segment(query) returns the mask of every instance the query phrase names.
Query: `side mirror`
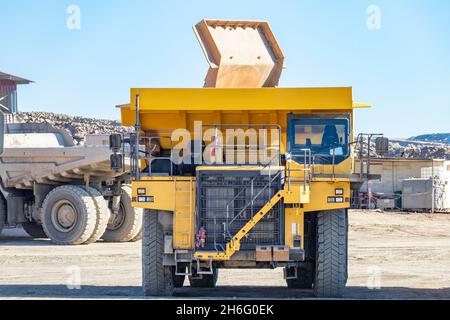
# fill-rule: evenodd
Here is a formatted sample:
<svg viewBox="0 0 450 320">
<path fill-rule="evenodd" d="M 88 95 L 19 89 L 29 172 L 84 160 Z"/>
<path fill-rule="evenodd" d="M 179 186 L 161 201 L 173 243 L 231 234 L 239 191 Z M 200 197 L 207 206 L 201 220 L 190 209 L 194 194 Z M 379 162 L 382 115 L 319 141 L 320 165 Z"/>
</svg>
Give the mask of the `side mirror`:
<svg viewBox="0 0 450 320">
<path fill-rule="evenodd" d="M 120 172 L 123 168 L 123 155 L 119 154 L 113 154 L 110 159 L 111 169 L 116 172 Z"/>
<path fill-rule="evenodd" d="M 376 149 L 376 153 L 381 156 L 385 156 L 388 154 L 389 150 L 389 139 L 384 137 L 379 137 L 375 139 Z"/>
<path fill-rule="evenodd" d="M 110 134 L 110 139 L 109 143 L 110 145 L 110 149 L 115 152 L 119 152 L 121 150 L 122 146 L 122 135 L 120 134 L 112 134 L 111 136 Z"/>
</svg>

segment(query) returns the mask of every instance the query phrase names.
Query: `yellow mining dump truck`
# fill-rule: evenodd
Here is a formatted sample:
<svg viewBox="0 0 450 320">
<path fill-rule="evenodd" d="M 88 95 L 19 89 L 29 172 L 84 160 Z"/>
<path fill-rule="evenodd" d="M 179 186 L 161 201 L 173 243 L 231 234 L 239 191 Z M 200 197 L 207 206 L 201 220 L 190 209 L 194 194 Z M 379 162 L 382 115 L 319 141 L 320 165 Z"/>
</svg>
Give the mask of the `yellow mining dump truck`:
<svg viewBox="0 0 450 320">
<path fill-rule="evenodd" d="M 183 286 L 186 276 L 193 287 L 215 287 L 220 268 L 272 269 L 282 267 L 288 287 L 313 289 L 318 297 L 339 297 L 347 283 L 347 238 L 348 230 L 347 209 L 350 205 L 352 161 L 351 153 L 354 106 L 351 88 L 276 88 L 284 62 L 284 57 L 267 23 L 244 21 L 218 21 L 204 20 L 194 28 L 211 66 L 203 89 L 131 89 L 131 103 L 120 108 L 124 125 L 135 125 L 137 129 L 132 148 L 133 168 L 132 198 L 133 206 L 145 209 L 142 252 L 144 293 L 150 296 L 172 295 L 175 288 Z M 116 150 L 120 149 L 120 139 L 113 139 Z"/>
</svg>

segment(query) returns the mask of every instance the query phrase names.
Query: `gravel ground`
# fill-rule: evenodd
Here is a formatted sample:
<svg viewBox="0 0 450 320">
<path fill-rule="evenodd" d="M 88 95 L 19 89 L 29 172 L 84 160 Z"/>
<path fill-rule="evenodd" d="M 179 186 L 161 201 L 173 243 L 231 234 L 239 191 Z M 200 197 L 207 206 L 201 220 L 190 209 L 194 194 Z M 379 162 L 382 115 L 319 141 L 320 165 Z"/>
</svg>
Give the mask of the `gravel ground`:
<svg viewBox="0 0 450 320">
<path fill-rule="evenodd" d="M 450 215 L 399 214 L 395 213 L 364 213 L 355 211 L 350 213 L 350 264 L 348 288 L 345 293 L 345 298 L 367 299 L 389 299 L 393 298 L 408 299 L 450 299 Z M 141 299 L 140 243 L 113 244 L 107 243 L 98 243 L 87 246 L 63 247 L 53 246 L 46 240 L 31 240 L 20 229 L 4 231 L 0 240 L 0 299 L 95 298 Z M 282 270 L 221 270 L 217 289 L 192 289 L 188 287 L 176 290 L 176 298 L 242 298 L 309 299 L 313 298 L 311 291 L 297 290 L 288 290 L 282 277 Z M 82 288 L 76 288 L 80 282 Z"/>
</svg>

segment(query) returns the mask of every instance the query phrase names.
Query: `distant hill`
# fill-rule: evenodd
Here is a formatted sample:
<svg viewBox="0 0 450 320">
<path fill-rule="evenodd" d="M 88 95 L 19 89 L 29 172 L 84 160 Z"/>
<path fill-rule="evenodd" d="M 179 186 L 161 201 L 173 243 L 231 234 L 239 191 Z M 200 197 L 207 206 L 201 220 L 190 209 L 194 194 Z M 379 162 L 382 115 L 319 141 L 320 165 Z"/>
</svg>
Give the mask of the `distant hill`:
<svg viewBox="0 0 450 320">
<path fill-rule="evenodd" d="M 419 141 L 430 142 L 439 143 L 450 144 L 450 133 L 438 133 L 436 134 L 428 134 L 420 135 L 409 139 L 407 140 L 415 141 Z"/>
</svg>

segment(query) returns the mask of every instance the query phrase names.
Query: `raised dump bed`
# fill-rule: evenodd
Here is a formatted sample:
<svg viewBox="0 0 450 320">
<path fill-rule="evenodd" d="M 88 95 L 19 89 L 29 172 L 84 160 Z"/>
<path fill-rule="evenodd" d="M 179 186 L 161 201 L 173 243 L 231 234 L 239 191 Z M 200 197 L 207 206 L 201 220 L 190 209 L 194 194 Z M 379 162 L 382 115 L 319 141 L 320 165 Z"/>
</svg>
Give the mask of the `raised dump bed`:
<svg viewBox="0 0 450 320">
<path fill-rule="evenodd" d="M 109 147 L 109 135 L 89 135 L 84 146 L 75 146 L 71 135 L 67 131 L 57 129 L 49 124 L 8 124 L 4 138 L 4 149 L 0 157 L 0 233 L 3 227 L 13 227 L 20 224 L 31 236 L 38 238 L 48 237 L 56 244 L 64 245 L 85 244 L 94 242 L 102 238 L 106 241 L 117 242 L 140 240 L 142 210 L 131 208 L 131 189 L 126 184 L 129 179 L 129 165 L 126 160 L 124 169 L 119 172 L 112 170 L 110 160 L 112 153 Z"/>
<path fill-rule="evenodd" d="M 268 23 L 263 21 L 240 21 L 218 20 L 203 20 L 193 27 L 210 67 L 205 82 L 205 87 L 220 88 L 250 88 L 277 87 L 284 65 L 284 56 L 274 36 Z"/>
</svg>

